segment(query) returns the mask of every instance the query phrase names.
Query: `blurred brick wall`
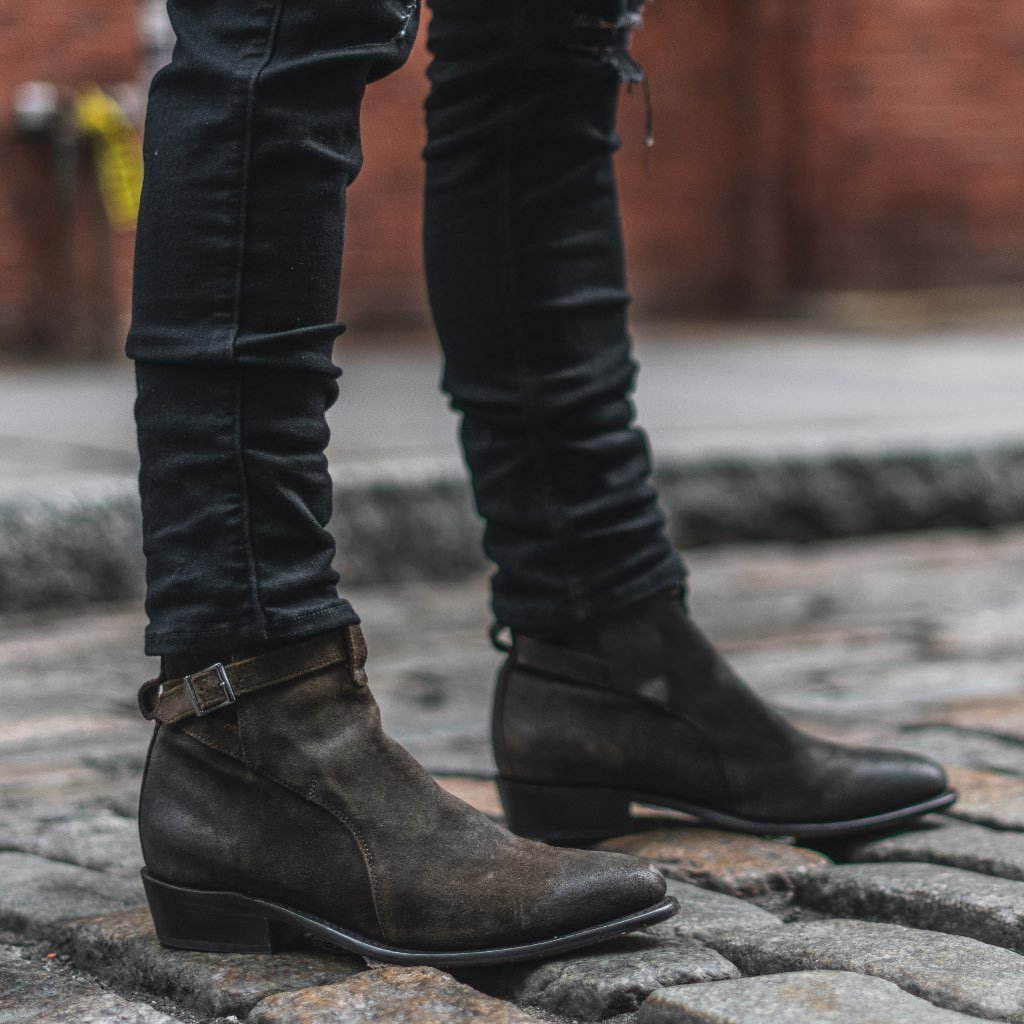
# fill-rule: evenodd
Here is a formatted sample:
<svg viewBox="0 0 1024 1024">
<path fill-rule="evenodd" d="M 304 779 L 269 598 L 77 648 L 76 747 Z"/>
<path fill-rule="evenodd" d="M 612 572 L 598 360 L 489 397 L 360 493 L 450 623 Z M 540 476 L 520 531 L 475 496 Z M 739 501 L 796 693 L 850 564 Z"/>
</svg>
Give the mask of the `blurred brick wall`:
<svg viewBox="0 0 1024 1024">
<path fill-rule="evenodd" d="M 803 291 L 987 285 L 1024 282 L 1024 9 L 1000 0 L 908 0 L 896 6 L 882 0 L 657 0 L 636 40 L 635 54 L 650 72 L 656 113 L 654 150 L 643 150 L 644 107 L 639 89 L 623 98 L 620 184 L 637 309 L 642 315 L 778 307 Z M 0 1 L 0 350 L 17 338 L 34 346 L 117 347 L 120 338 L 104 341 L 112 308 L 127 312 L 129 241 L 106 231 L 87 169 L 83 170 L 72 275 L 65 272 L 45 152 L 11 137 L 10 90 L 23 79 L 112 83 L 137 77 L 136 0 Z M 426 308 L 420 261 L 422 106 L 426 60 L 422 40 L 408 68 L 370 89 L 364 115 L 366 167 L 351 196 L 341 315 L 355 325 L 424 321 Z"/>
<path fill-rule="evenodd" d="M 642 146 L 644 111 L 638 90 L 623 100 L 620 182 L 633 288 L 639 314 L 779 308 L 800 291 L 985 286 L 1024 282 L 1024 7 L 993 0 L 774 0 L 661 0 L 651 5 L 633 51 L 650 73 L 655 106 L 655 148 L 646 154 Z M 353 194 L 344 304 L 350 319 L 420 313 L 423 297 L 418 251 L 422 78 L 425 59 L 421 48 L 410 69 L 370 90 L 365 118 L 367 167 Z"/>
<path fill-rule="evenodd" d="M 988 0 L 802 0 L 798 27 L 794 29 L 788 98 L 793 111 L 790 136 L 793 284 L 811 288 L 876 288 L 1019 282 L 1024 278 L 1024 4 Z"/>
<path fill-rule="evenodd" d="M 106 85 L 133 81 L 137 76 L 138 50 L 135 0 L 0 0 L 0 289 L 0 350 L 38 354 L 50 352 L 103 353 L 116 347 L 128 299 L 132 239 L 109 232 L 86 152 L 80 153 L 77 203 L 70 225 L 57 206 L 51 154 L 43 141 L 15 137 L 12 104 L 15 89 L 25 81 L 49 81 L 69 93 L 90 82 Z"/>
</svg>

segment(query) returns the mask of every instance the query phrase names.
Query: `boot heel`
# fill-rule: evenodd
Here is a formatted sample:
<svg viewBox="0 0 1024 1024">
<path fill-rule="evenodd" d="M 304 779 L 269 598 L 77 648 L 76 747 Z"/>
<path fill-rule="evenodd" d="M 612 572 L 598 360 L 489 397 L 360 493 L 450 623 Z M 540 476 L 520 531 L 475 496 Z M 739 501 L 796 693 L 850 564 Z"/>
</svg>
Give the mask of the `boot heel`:
<svg viewBox="0 0 1024 1024">
<path fill-rule="evenodd" d="M 238 894 L 193 890 L 165 883 L 153 878 L 144 869 L 142 877 L 157 936 L 162 945 L 182 949 L 215 952 L 274 952 L 295 937 L 295 931 L 282 923 L 269 919 L 258 902 Z"/>
<path fill-rule="evenodd" d="M 628 833 L 635 828 L 630 813 L 630 794 L 621 791 L 589 787 L 563 787 L 514 782 L 500 777 L 497 782 L 509 829 L 518 835 L 554 843 L 582 843 Z"/>
</svg>

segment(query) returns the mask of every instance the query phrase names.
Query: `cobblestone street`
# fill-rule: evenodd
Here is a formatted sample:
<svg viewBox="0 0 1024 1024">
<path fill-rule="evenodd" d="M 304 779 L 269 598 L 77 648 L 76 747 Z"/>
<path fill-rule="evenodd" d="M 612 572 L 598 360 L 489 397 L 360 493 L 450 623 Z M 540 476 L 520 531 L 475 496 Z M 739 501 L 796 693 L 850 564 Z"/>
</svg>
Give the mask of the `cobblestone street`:
<svg viewBox="0 0 1024 1024">
<path fill-rule="evenodd" d="M 706 549 L 691 556 L 693 613 L 758 689 L 819 735 L 859 742 L 889 743 L 935 755 L 948 766 L 961 802 L 911 830 L 812 849 L 781 841 L 726 834 L 643 813 L 642 830 L 603 845 L 649 858 L 663 870 L 683 909 L 678 916 L 642 933 L 550 961 L 456 972 L 378 967 L 311 946 L 272 956 L 171 952 L 156 944 L 142 894 L 134 805 L 150 727 L 137 714 L 134 692 L 156 669 L 141 653 L 142 616 L 138 607 L 92 607 L 87 613 L 0 618 L 0 1024 L 76 1022 L 244 1022 L 248 1024 L 425 1024 L 464 1021 L 504 1024 L 566 1020 L 682 1024 L 924 1024 L 976 1020 L 1024 1022 L 1024 529 L 991 534 L 933 533 L 796 548 L 778 545 Z M 363 618 L 370 648 L 369 673 L 388 728 L 453 791 L 490 814 L 499 815 L 487 730 L 491 681 L 499 659 L 486 640 L 485 580 L 464 583 L 399 585 L 348 592 Z"/>
</svg>

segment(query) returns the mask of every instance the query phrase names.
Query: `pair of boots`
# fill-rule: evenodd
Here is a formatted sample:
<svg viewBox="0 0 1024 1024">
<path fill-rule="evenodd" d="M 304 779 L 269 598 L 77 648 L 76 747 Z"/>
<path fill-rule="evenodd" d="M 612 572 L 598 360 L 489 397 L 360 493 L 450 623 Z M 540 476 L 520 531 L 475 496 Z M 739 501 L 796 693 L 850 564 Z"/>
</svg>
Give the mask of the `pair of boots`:
<svg viewBox="0 0 1024 1024">
<path fill-rule="evenodd" d="M 156 721 L 139 808 L 146 888 L 158 935 L 165 945 L 196 950 L 269 951 L 306 932 L 350 952 L 385 962 L 445 966 L 505 962 L 565 951 L 662 920 L 677 910 L 658 871 L 637 858 L 544 844 L 582 844 L 631 830 L 631 801 L 682 810 L 714 825 L 755 833 L 824 837 L 877 828 L 953 803 L 941 766 L 901 752 L 841 747 L 803 734 L 762 703 L 731 670 L 689 618 L 676 591 L 553 635 L 516 637 L 499 679 L 494 715 L 494 742 L 509 832 L 442 790 L 411 756 L 384 733 L 365 673 L 366 648 L 358 626 L 251 656 L 165 658 L 161 675 L 139 692 L 143 714 Z"/>
</svg>

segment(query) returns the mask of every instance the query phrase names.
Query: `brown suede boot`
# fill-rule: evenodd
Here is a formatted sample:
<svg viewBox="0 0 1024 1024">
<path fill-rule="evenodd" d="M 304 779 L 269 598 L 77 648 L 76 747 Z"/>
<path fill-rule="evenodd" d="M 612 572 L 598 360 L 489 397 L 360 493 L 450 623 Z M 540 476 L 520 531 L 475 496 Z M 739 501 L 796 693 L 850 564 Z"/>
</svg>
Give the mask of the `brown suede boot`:
<svg viewBox="0 0 1024 1024">
<path fill-rule="evenodd" d="M 636 827 L 628 810 L 632 801 L 678 810 L 720 827 L 754 834 L 829 837 L 881 828 L 950 805 L 955 799 L 941 766 L 927 758 L 899 751 L 848 747 L 816 739 L 796 729 L 746 687 L 688 616 L 678 591 L 668 592 L 616 613 L 546 636 L 517 636 L 498 681 L 493 729 L 500 788 L 510 827 L 517 834 L 559 842 L 584 842 L 627 832 Z"/>
<path fill-rule="evenodd" d="M 310 933 L 349 952 L 392 963 L 449 966 L 512 961 L 569 950 L 664 919 L 677 909 L 660 874 L 641 860 L 610 854 L 557 850 L 516 837 L 441 789 L 408 753 L 384 734 L 364 670 L 366 649 L 358 626 L 204 669 L 186 659 L 166 659 L 162 675 L 140 691 L 142 714 L 157 721 L 141 793 L 140 828 L 146 866 L 143 875 L 158 936 L 164 945 L 197 950 L 270 951 L 297 934 Z"/>
</svg>

